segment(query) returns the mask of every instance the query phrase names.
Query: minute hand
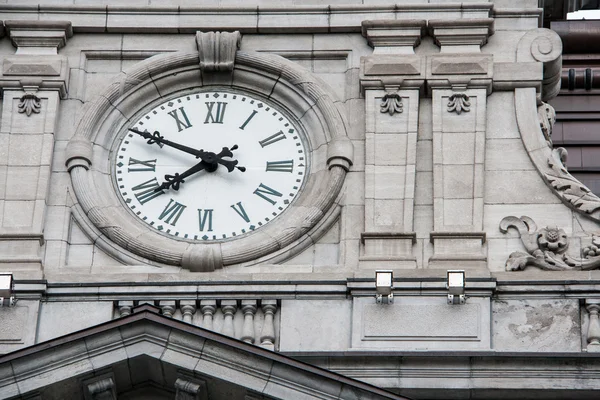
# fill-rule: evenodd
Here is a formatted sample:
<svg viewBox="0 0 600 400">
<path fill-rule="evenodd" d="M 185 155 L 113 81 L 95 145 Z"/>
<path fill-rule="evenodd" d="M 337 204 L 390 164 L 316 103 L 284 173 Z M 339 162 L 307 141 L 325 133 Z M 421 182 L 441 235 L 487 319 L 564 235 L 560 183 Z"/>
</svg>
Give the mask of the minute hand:
<svg viewBox="0 0 600 400">
<path fill-rule="evenodd" d="M 148 132 L 141 132 L 136 129 L 130 128 L 128 130 L 137 134 L 145 139 L 148 139 L 148 144 L 159 143 L 163 144 L 193 155 L 197 158 L 203 158 L 205 154 L 204 150 L 199 150 L 168 140 L 163 138 L 157 130 L 152 134 Z"/>
</svg>

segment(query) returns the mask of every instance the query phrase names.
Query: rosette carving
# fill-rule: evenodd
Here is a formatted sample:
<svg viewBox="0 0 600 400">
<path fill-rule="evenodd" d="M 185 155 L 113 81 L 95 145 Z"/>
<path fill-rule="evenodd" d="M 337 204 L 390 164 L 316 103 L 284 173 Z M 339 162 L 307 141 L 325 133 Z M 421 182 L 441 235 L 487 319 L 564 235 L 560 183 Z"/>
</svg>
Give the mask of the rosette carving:
<svg viewBox="0 0 600 400">
<path fill-rule="evenodd" d="M 582 250 L 583 258 L 573 257 L 566 253 L 569 246 L 569 240 L 564 230 L 554 226 L 548 226 L 538 230 L 536 223 L 530 218 L 526 216 L 519 218 L 511 215 L 502 219 L 499 229 L 505 234 L 509 228 L 514 228 L 519 232 L 521 240 L 528 253 L 520 252 L 514 252 L 510 254 L 505 266 L 507 271 L 524 270 L 528 267 L 535 267 L 545 270 L 590 270 L 600 268 L 600 237 L 592 234 L 592 244 Z"/>
</svg>

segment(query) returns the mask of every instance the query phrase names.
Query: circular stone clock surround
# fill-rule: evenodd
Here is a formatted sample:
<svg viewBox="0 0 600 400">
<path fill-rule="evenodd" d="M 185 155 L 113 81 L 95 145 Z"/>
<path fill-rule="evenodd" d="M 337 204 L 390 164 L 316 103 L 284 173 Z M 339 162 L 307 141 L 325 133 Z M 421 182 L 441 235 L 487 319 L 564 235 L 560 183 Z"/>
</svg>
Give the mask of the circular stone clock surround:
<svg viewBox="0 0 600 400">
<path fill-rule="evenodd" d="M 335 203 L 352 162 L 353 148 L 347 136 L 343 106 L 327 86 L 308 71 L 279 56 L 259 53 L 246 53 L 237 51 L 233 72 L 201 73 L 198 53 L 178 53 L 156 56 L 142 62 L 114 81 L 93 101 L 86 104 L 86 110 L 67 149 L 67 165 L 82 214 L 80 224 L 89 224 L 135 259 L 147 263 L 179 266 L 195 271 L 208 271 L 234 264 L 251 264 L 266 256 L 285 251 L 290 257 L 303 249 L 302 240 L 318 223 L 323 230 L 323 218 Z M 141 111 L 182 94 L 211 90 L 227 90 L 243 92 L 271 103 L 284 111 L 305 133 L 306 145 L 311 157 L 310 173 L 306 177 L 302 190 L 286 211 L 261 229 L 233 240 L 215 243 L 192 242 L 163 236 L 141 222 L 125 209 L 115 190 L 111 176 L 111 150 L 117 136 L 133 125 Z"/>
</svg>

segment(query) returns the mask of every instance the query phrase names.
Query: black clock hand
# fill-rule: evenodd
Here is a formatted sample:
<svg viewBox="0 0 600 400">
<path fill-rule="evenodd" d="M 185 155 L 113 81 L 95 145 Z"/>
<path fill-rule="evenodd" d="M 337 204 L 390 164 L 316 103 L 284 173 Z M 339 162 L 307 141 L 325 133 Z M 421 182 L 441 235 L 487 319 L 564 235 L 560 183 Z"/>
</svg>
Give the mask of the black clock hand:
<svg viewBox="0 0 600 400">
<path fill-rule="evenodd" d="M 209 164 L 203 161 L 201 161 L 195 165 L 182 173 L 181 174 L 177 173 L 174 175 L 165 175 L 165 181 L 161 185 L 154 189 L 155 192 L 159 192 L 162 190 L 167 190 L 171 187 L 176 191 L 178 191 L 182 183 L 184 183 L 184 179 L 211 166 Z"/>
<path fill-rule="evenodd" d="M 157 130 L 152 134 L 148 132 L 142 132 L 136 129 L 130 128 L 129 127 L 129 131 L 133 132 L 146 139 L 148 144 L 152 144 L 156 143 L 163 144 L 168 146 L 182 151 L 193 155 L 204 160 L 205 153 L 202 149 L 198 150 L 172 141 L 163 138 Z"/>
</svg>

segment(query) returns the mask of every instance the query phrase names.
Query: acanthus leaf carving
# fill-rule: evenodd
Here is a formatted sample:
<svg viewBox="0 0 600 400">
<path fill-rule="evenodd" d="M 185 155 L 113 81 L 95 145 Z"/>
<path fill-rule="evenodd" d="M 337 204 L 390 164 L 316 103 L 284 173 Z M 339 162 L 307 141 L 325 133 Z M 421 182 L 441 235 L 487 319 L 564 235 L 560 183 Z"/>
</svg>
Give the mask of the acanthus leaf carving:
<svg viewBox="0 0 600 400">
<path fill-rule="evenodd" d="M 393 94 L 388 93 L 383 96 L 381 100 L 380 109 L 380 113 L 389 113 L 390 116 L 392 116 L 396 113 L 403 113 L 403 106 L 401 97 L 396 93 L 391 93 Z"/>
<path fill-rule="evenodd" d="M 541 129 L 545 139 L 549 146 L 552 146 L 552 142 L 551 138 L 552 130 L 556 120 L 556 113 L 554 109 L 550 104 L 542 102 L 542 103 L 537 109 L 538 117 Z"/>
<path fill-rule="evenodd" d="M 564 230 L 554 226 L 548 226 L 539 230 L 531 218 L 524 216 L 520 218 L 513 216 L 509 216 L 502 219 L 499 228 L 501 232 L 506 233 L 509 228 L 514 228 L 519 232 L 521 240 L 528 253 L 518 252 L 511 253 L 505 265 L 507 271 L 513 271 L 524 270 L 528 267 L 535 267 L 545 270 L 563 271 L 568 270 L 591 270 L 600 268 L 600 236 L 592 234 L 592 244 L 582 249 L 583 258 L 573 257 L 566 253 L 569 246 L 569 240 Z"/>
<path fill-rule="evenodd" d="M 40 113 L 41 107 L 41 99 L 33 93 L 25 93 L 20 99 L 18 106 L 18 113 L 25 113 L 29 117 L 33 113 Z"/>
<path fill-rule="evenodd" d="M 468 95 L 464 93 L 455 93 L 450 95 L 448 99 L 447 110 L 449 112 L 456 112 L 459 116 L 463 112 L 469 112 L 471 104 L 470 103 L 470 99 Z"/>
<path fill-rule="evenodd" d="M 600 199 L 595 195 L 584 185 L 570 174 L 568 172 L 564 165 L 567 158 L 567 151 L 563 148 L 557 148 L 552 151 L 552 155 L 548 159 L 548 164 L 553 172 L 545 173 L 545 177 L 561 198 L 576 208 L 584 212 L 589 214 L 594 212 L 600 208 Z"/>
</svg>

